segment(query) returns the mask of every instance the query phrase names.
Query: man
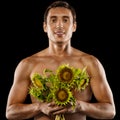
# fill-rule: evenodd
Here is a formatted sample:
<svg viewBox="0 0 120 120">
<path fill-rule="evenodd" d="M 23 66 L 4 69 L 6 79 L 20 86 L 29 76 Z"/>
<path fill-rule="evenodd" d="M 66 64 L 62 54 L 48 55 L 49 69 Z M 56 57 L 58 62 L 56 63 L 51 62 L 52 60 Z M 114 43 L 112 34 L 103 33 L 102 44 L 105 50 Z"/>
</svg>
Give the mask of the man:
<svg viewBox="0 0 120 120">
<path fill-rule="evenodd" d="M 14 81 L 9 94 L 8 99 L 6 110 L 6 115 L 7 119 L 19 120 L 33 118 L 36 120 L 54 120 L 55 118 L 54 116 L 58 114 L 64 114 L 66 120 L 86 120 L 87 116 L 92 118 L 99 119 L 113 119 L 116 113 L 115 108 L 114 100 L 113 99 L 113 95 L 109 85 L 107 81 L 106 75 L 103 67 L 99 60 L 93 56 L 76 49 L 71 46 L 71 38 L 74 31 L 75 33 L 77 27 L 76 20 L 76 14 L 73 8 L 67 3 L 63 1 L 56 1 L 48 7 L 44 15 L 44 19 L 43 28 L 47 34 L 49 42 L 49 47 L 37 53 L 22 60 L 18 65 L 15 71 L 14 77 Z M 87 88 L 83 92 L 75 93 L 76 101 L 76 105 L 74 109 L 71 107 L 64 107 L 58 106 L 53 102 L 48 103 L 46 102 L 41 102 L 33 97 L 31 96 L 32 103 L 26 105 L 24 102 L 28 94 L 28 90 L 31 84 L 31 77 L 34 73 L 39 72 L 37 73 L 43 74 L 43 70 L 47 68 L 54 71 L 62 64 L 68 64 L 77 68 L 83 68 L 87 65 L 87 72 L 90 77 L 90 82 Z M 90 103 L 91 98 L 93 93 L 97 102 L 95 103 Z"/>
</svg>

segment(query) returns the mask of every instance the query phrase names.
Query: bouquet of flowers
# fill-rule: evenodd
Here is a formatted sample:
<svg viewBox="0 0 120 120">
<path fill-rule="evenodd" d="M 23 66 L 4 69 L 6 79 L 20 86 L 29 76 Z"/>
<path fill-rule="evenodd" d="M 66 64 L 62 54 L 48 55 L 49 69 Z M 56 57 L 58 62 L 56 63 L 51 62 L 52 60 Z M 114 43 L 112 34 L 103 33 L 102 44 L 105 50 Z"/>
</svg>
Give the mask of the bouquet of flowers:
<svg viewBox="0 0 120 120">
<path fill-rule="evenodd" d="M 65 106 L 69 104 L 73 106 L 74 109 L 76 99 L 74 97 L 72 93 L 72 90 L 83 90 L 88 86 L 89 82 L 89 77 L 86 71 L 86 66 L 84 69 L 80 69 L 69 66 L 69 64 L 62 64 L 64 65 L 60 65 L 54 73 L 51 69 L 46 69 L 43 71 L 43 75 L 41 75 L 38 73 L 34 73 L 31 79 L 33 85 L 29 88 L 29 93 L 36 98 L 42 102 L 48 102 L 55 101 L 56 105 L 61 106 Z M 56 116 L 55 120 L 65 120 L 64 115 L 56 115 Z"/>
</svg>

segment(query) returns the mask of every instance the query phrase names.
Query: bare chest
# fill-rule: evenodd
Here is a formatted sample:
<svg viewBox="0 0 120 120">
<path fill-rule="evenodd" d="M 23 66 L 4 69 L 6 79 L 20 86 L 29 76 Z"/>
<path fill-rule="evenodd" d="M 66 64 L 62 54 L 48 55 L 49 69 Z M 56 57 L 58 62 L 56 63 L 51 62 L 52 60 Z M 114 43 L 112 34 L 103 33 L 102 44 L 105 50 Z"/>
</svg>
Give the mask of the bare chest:
<svg viewBox="0 0 120 120">
<path fill-rule="evenodd" d="M 47 58 L 42 58 L 38 60 L 36 60 L 35 64 L 32 70 L 31 69 L 31 74 L 35 72 L 37 72 L 41 74 L 43 73 L 44 69 L 49 69 L 55 72 L 58 67 L 63 64 L 69 64 L 71 66 L 78 68 L 83 68 L 84 66 L 83 62 L 81 61 L 79 57 L 61 57 L 63 58 L 55 57 L 45 57 Z"/>
<path fill-rule="evenodd" d="M 44 73 L 43 73 L 45 69 L 48 69 L 54 72 L 55 73 L 58 67 L 63 64 L 68 64 L 73 67 L 78 68 L 83 68 L 84 66 L 84 64 L 79 57 L 68 57 L 60 58 L 56 57 L 58 58 L 52 57 L 46 57 L 48 58 L 44 58 L 37 60 L 36 60 L 35 64 L 31 72 L 31 76 L 35 73 L 40 73 L 38 74 L 44 75 Z M 73 91 L 73 93 L 76 99 L 85 101 L 89 101 L 91 98 L 91 93 L 90 84 L 85 90 L 81 91 Z M 35 102 L 35 99 L 34 100 Z"/>
</svg>

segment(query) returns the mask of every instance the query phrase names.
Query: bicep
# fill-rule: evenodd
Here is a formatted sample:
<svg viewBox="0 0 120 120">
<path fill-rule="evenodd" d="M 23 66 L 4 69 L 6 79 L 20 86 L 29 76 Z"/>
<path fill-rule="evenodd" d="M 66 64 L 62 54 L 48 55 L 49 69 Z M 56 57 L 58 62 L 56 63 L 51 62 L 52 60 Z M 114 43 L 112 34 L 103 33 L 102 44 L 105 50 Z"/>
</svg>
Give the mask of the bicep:
<svg viewBox="0 0 120 120">
<path fill-rule="evenodd" d="M 8 98 L 8 105 L 18 103 L 23 103 L 25 100 L 27 96 L 28 92 L 28 83 L 22 80 L 22 82 L 18 82 L 14 83 L 13 84 L 10 91 Z"/>
<path fill-rule="evenodd" d="M 102 102 L 107 102 L 111 103 L 112 101 L 112 96 L 113 98 L 112 94 L 109 84 L 108 85 L 107 81 L 100 79 L 98 81 L 98 78 L 95 78 L 91 79 L 91 87 L 94 95 L 97 101 Z"/>
<path fill-rule="evenodd" d="M 87 62 L 88 66 L 88 72 L 90 76 L 90 83 L 92 91 L 97 101 L 102 102 L 107 102 L 112 103 L 113 99 L 113 97 L 111 89 L 107 80 L 106 74 L 103 66 L 98 59 L 94 57 L 90 57 L 89 60 L 89 62 Z"/>
<path fill-rule="evenodd" d="M 15 71 L 14 77 L 14 81 L 9 94 L 8 99 L 8 105 L 14 104 L 17 103 L 23 103 L 25 100 L 27 96 L 30 82 L 29 77 L 29 72 L 28 72 L 29 70 L 27 66 L 28 66 L 25 62 L 21 62 L 17 67 Z"/>
<path fill-rule="evenodd" d="M 113 98 L 112 92 L 111 90 L 108 82 L 107 79 L 105 72 L 105 71 L 102 65 L 98 62 L 97 66 L 95 65 L 96 66 L 92 68 L 92 72 L 91 83 L 90 82 L 92 90 L 94 95 L 97 100 L 97 101 L 102 102 L 107 102 L 111 103 Z"/>
</svg>

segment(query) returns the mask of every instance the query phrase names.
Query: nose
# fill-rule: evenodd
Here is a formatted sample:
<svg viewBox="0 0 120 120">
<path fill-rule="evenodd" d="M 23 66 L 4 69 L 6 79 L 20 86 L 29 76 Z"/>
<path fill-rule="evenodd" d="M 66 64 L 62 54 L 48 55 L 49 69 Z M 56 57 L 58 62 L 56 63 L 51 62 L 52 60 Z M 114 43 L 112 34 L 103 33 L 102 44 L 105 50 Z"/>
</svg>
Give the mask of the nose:
<svg viewBox="0 0 120 120">
<path fill-rule="evenodd" d="M 58 20 L 56 24 L 56 28 L 62 28 L 63 27 L 63 23 L 62 20 Z"/>
</svg>

